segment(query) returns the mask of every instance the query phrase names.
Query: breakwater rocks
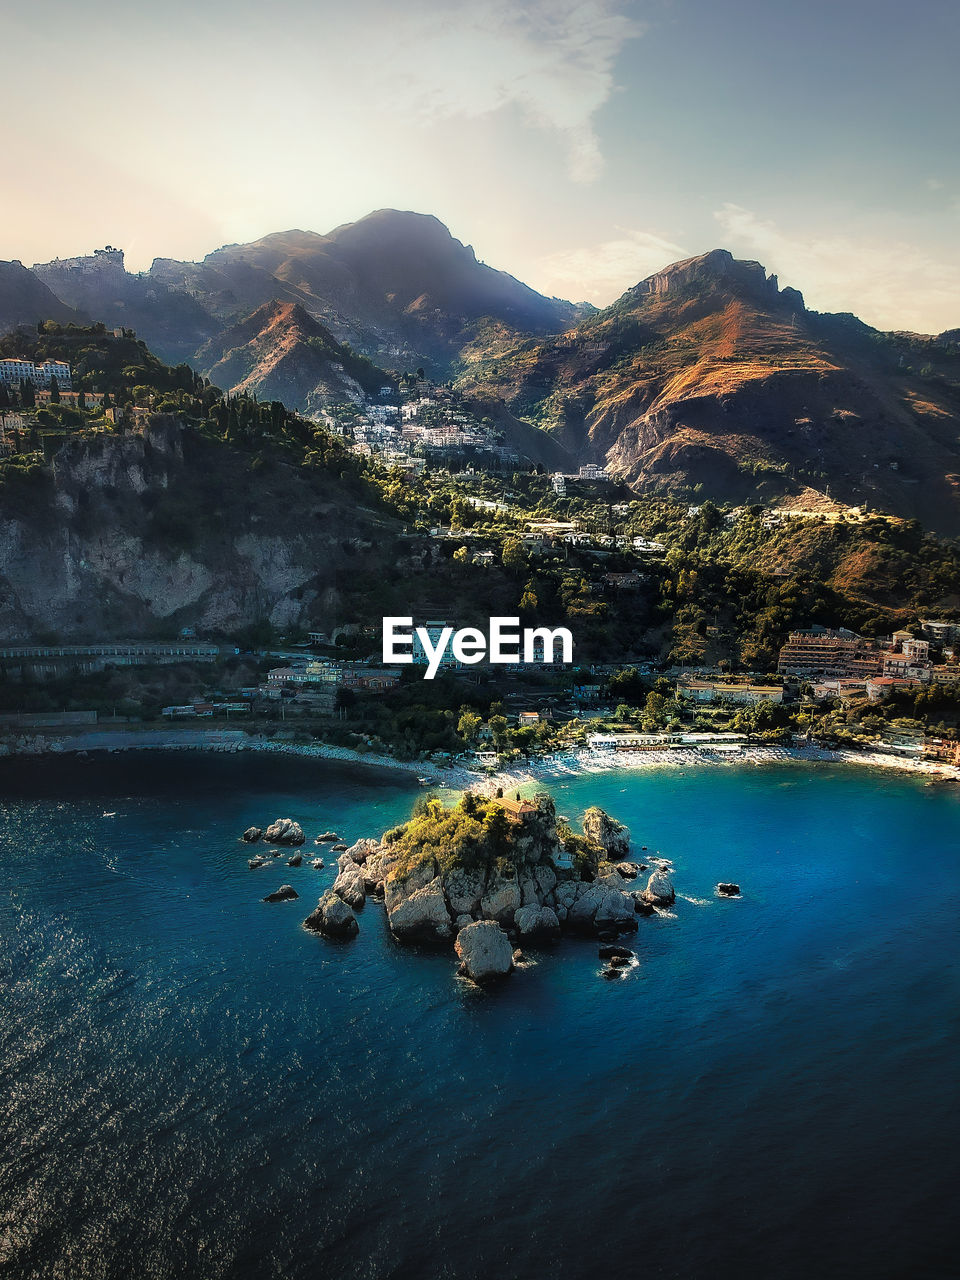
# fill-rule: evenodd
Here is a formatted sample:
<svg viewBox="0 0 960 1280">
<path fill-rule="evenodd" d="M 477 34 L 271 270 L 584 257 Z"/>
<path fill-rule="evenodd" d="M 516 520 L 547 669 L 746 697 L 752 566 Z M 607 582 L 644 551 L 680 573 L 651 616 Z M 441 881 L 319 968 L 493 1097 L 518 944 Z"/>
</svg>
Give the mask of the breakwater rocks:
<svg viewBox="0 0 960 1280">
<path fill-rule="evenodd" d="M 451 810 L 430 799 L 410 822 L 375 839 L 360 840 L 339 855 L 337 879 L 304 924 L 330 937 L 351 937 L 360 930 L 356 915 L 371 896 L 383 904 L 391 932 L 399 942 L 453 947 L 460 960 L 460 973 L 478 983 L 508 975 L 515 966 L 514 949 L 518 943 L 575 934 L 609 941 L 638 929 L 638 919 L 676 900 L 667 865 L 661 861 L 644 884 L 644 864 L 629 860 L 630 837 L 627 829 L 599 809 L 587 810 L 581 836 L 557 819 L 552 798 L 543 794 L 532 801 L 481 798 L 468 794 Z M 619 977 L 626 966 L 612 966 Z"/>
</svg>

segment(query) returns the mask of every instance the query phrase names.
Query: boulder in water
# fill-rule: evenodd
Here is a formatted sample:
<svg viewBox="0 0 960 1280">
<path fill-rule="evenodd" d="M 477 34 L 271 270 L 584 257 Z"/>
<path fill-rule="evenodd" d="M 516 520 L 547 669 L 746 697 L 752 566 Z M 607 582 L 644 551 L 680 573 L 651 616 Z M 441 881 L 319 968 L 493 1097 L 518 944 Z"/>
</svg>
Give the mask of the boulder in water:
<svg viewBox="0 0 960 1280">
<path fill-rule="evenodd" d="M 263 835 L 263 831 L 259 827 L 251 826 L 244 831 L 241 838 L 244 842 L 251 843 L 255 843 L 261 839 Z"/>
<path fill-rule="evenodd" d="M 610 960 L 614 958 L 619 958 L 628 960 L 634 957 L 634 952 L 626 947 L 615 944 L 604 944 L 599 947 L 598 952 L 599 958 Z"/>
<path fill-rule="evenodd" d="M 295 889 L 289 885 L 283 885 L 277 890 L 267 895 L 262 901 L 272 903 L 296 899 L 300 896 Z"/>
<path fill-rule="evenodd" d="M 300 845 L 304 843 L 305 837 L 301 825 L 289 818 L 281 818 L 274 821 L 264 832 L 264 837 L 267 842 L 285 845 Z"/>
<path fill-rule="evenodd" d="M 661 866 L 652 873 L 646 886 L 641 895 L 642 900 L 654 906 L 669 906 L 675 902 L 675 890 L 665 867 Z"/>
<path fill-rule="evenodd" d="M 248 859 L 248 865 L 251 870 L 256 869 L 264 865 L 265 865 L 265 859 L 257 857 L 259 858 Z"/>
<path fill-rule="evenodd" d="M 298 853 L 288 858 L 288 866 L 297 867 L 302 864 L 302 854 Z"/>
<path fill-rule="evenodd" d="M 726 897 L 738 897 L 741 893 L 740 886 L 732 882 L 719 882 L 716 887 L 718 895 Z"/>
<path fill-rule="evenodd" d="M 315 869 L 324 869 L 325 863 L 322 858 L 317 858 L 313 860 L 311 865 Z"/>
<path fill-rule="evenodd" d="M 462 960 L 462 971 L 475 982 L 482 982 L 508 975 L 513 966 L 513 952 L 508 936 L 496 921 L 485 920 L 472 923 L 459 931 L 455 946 L 457 954 Z"/>
<path fill-rule="evenodd" d="M 339 841 L 341 838 L 337 832 L 327 831 L 318 835 L 315 839 L 314 843 L 316 844 L 331 843 Z"/>
<path fill-rule="evenodd" d="M 306 927 L 332 938 L 348 938 L 356 936 L 359 931 L 359 926 L 352 908 L 337 895 L 330 890 L 321 897 L 316 908 L 304 922 Z"/>
</svg>

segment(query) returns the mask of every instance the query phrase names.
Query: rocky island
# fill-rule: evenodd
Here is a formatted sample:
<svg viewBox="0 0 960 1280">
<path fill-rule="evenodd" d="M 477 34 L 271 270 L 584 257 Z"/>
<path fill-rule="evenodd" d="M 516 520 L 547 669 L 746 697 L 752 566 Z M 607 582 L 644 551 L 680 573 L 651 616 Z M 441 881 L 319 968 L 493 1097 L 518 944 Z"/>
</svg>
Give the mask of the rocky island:
<svg viewBox="0 0 960 1280">
<path fill-rule="evenodd" d="M 638 928 L 637 919 L 675 901 L 667 862 L 652 858 L 653 867 L 631 860 L 629 830 L 598 807 L 587 809 L 580 833 L 557 815 L 553 798 L 542 793 L 531 799 L 480 796 L 467 791 L 452 808 L 433 798 L 419 800 L 410 821 L 386 831 L 380 839 L 360 839 L 338 857 L 339 875 L 304 924 L 329 937 L 353 937 L 359 930 L 356 914 L 370 896 L 383 901 L 392 934 L 401 942 L 452 946 L 460 960 L 460 974 L 479 982 L 507 975 L 521 960 L 520 943 L 572 933 L 595 937 L 606 943 Z M 618 976 L 630 954 L 625 948 L 612 948 L 610 972 L 604 976 Z M 640 876 L 651 870 L 645 885 Z"/>
</svg>

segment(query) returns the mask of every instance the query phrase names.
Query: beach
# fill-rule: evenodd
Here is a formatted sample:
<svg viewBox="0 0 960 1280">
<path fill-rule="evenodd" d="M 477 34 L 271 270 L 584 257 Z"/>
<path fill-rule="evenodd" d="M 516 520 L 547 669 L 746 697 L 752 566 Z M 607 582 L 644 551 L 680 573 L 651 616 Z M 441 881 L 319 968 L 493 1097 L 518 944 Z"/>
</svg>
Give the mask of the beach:
<svg viewBox="0 0 960 1280">
<path fill-rule="evenodd" d="M 302 742 L 290 737 L 263 737 L 239 729 L 165 728 L 161 729 L 113 729 L 71 734 L 33 733 L 10 735 L 0 742 L 0 757 L 11 756 L 154 750 L 223 753 L 258 752 L 328 760 L 401 771 L 429 780 L 430 785 L 452 790 L 473 789 L 492 794 L 498 787 L 523 787 L 559 777 L 629 770 L 712 768 L 758 766 L 795 761 L 810 763 L 834 762 L 920 774 L 932 780 L 960 782 L 960 766 L 875 750 L 834 749 L 816 745 L 792 746 L 748 744 L 721 751 L 706 745 L 675 746 L 652 750 L 614 750 L 577 747 L 511 763 L 491 772 L 472 768 L 458 760 L 402 760 L 383 752 L 359 750 L 316 741 Z"/>
</svg>

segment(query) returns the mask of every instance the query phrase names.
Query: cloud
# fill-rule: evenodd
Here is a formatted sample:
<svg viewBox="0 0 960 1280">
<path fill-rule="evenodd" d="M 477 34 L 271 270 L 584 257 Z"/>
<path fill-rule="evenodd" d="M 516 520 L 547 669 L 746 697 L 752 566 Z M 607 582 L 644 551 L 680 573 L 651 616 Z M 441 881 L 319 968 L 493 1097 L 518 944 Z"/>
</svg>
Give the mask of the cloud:
<svg viewBox="0 0 960 1280">
<path fill-rule="evenodd" d="M 815 309 L 852 312 L 877 328 L 939 331 L 960 324 L 960 268 L 907 241 L 870 236 L 828 235 L 796 235 L 736 204 L 726 203 L 713 215 L 724 231 L 728 247 L 739 256 L 751 256 L 779 275 L 780 283 L 793 285 L 803 292 L 808 305 Z"/>
<path fill-rule="evenodd" d="M 389 67 L 389 84 L 394 109 L 428 123 L 440 117 L 479 119 L 514 107 L 534 126 L 559 134 L 565 143 L 569 176 L 577 182 L 594 182 L 604 166 L 593 118 L 615 90 L 614 65 L 624 45 L 642 33 L 642 25 L 624 13 L 616 0 L 536 0 L 518 5 L 514 0 L 489 0 L 452 11 L 437 0 L 416 0 L 407 8 L 400 34 L 394 26 L 380 38 L 389 40 L 390 49 L 378 48 L 378 38 L 364 42 L 369 69 Z"/>
<path fill-rule="evenodd" d="M 618 228 L 620 236 L 594 246 L 561 251 L 542 257 L 534 262 L 529 273 L 542 291 L 580 301 L 586 300 L 602 306 L 608 305 L 634 284 L 666 266 L 690 255 L 682 247 L 656 234 L 640 230 Z"/>
</svg>

